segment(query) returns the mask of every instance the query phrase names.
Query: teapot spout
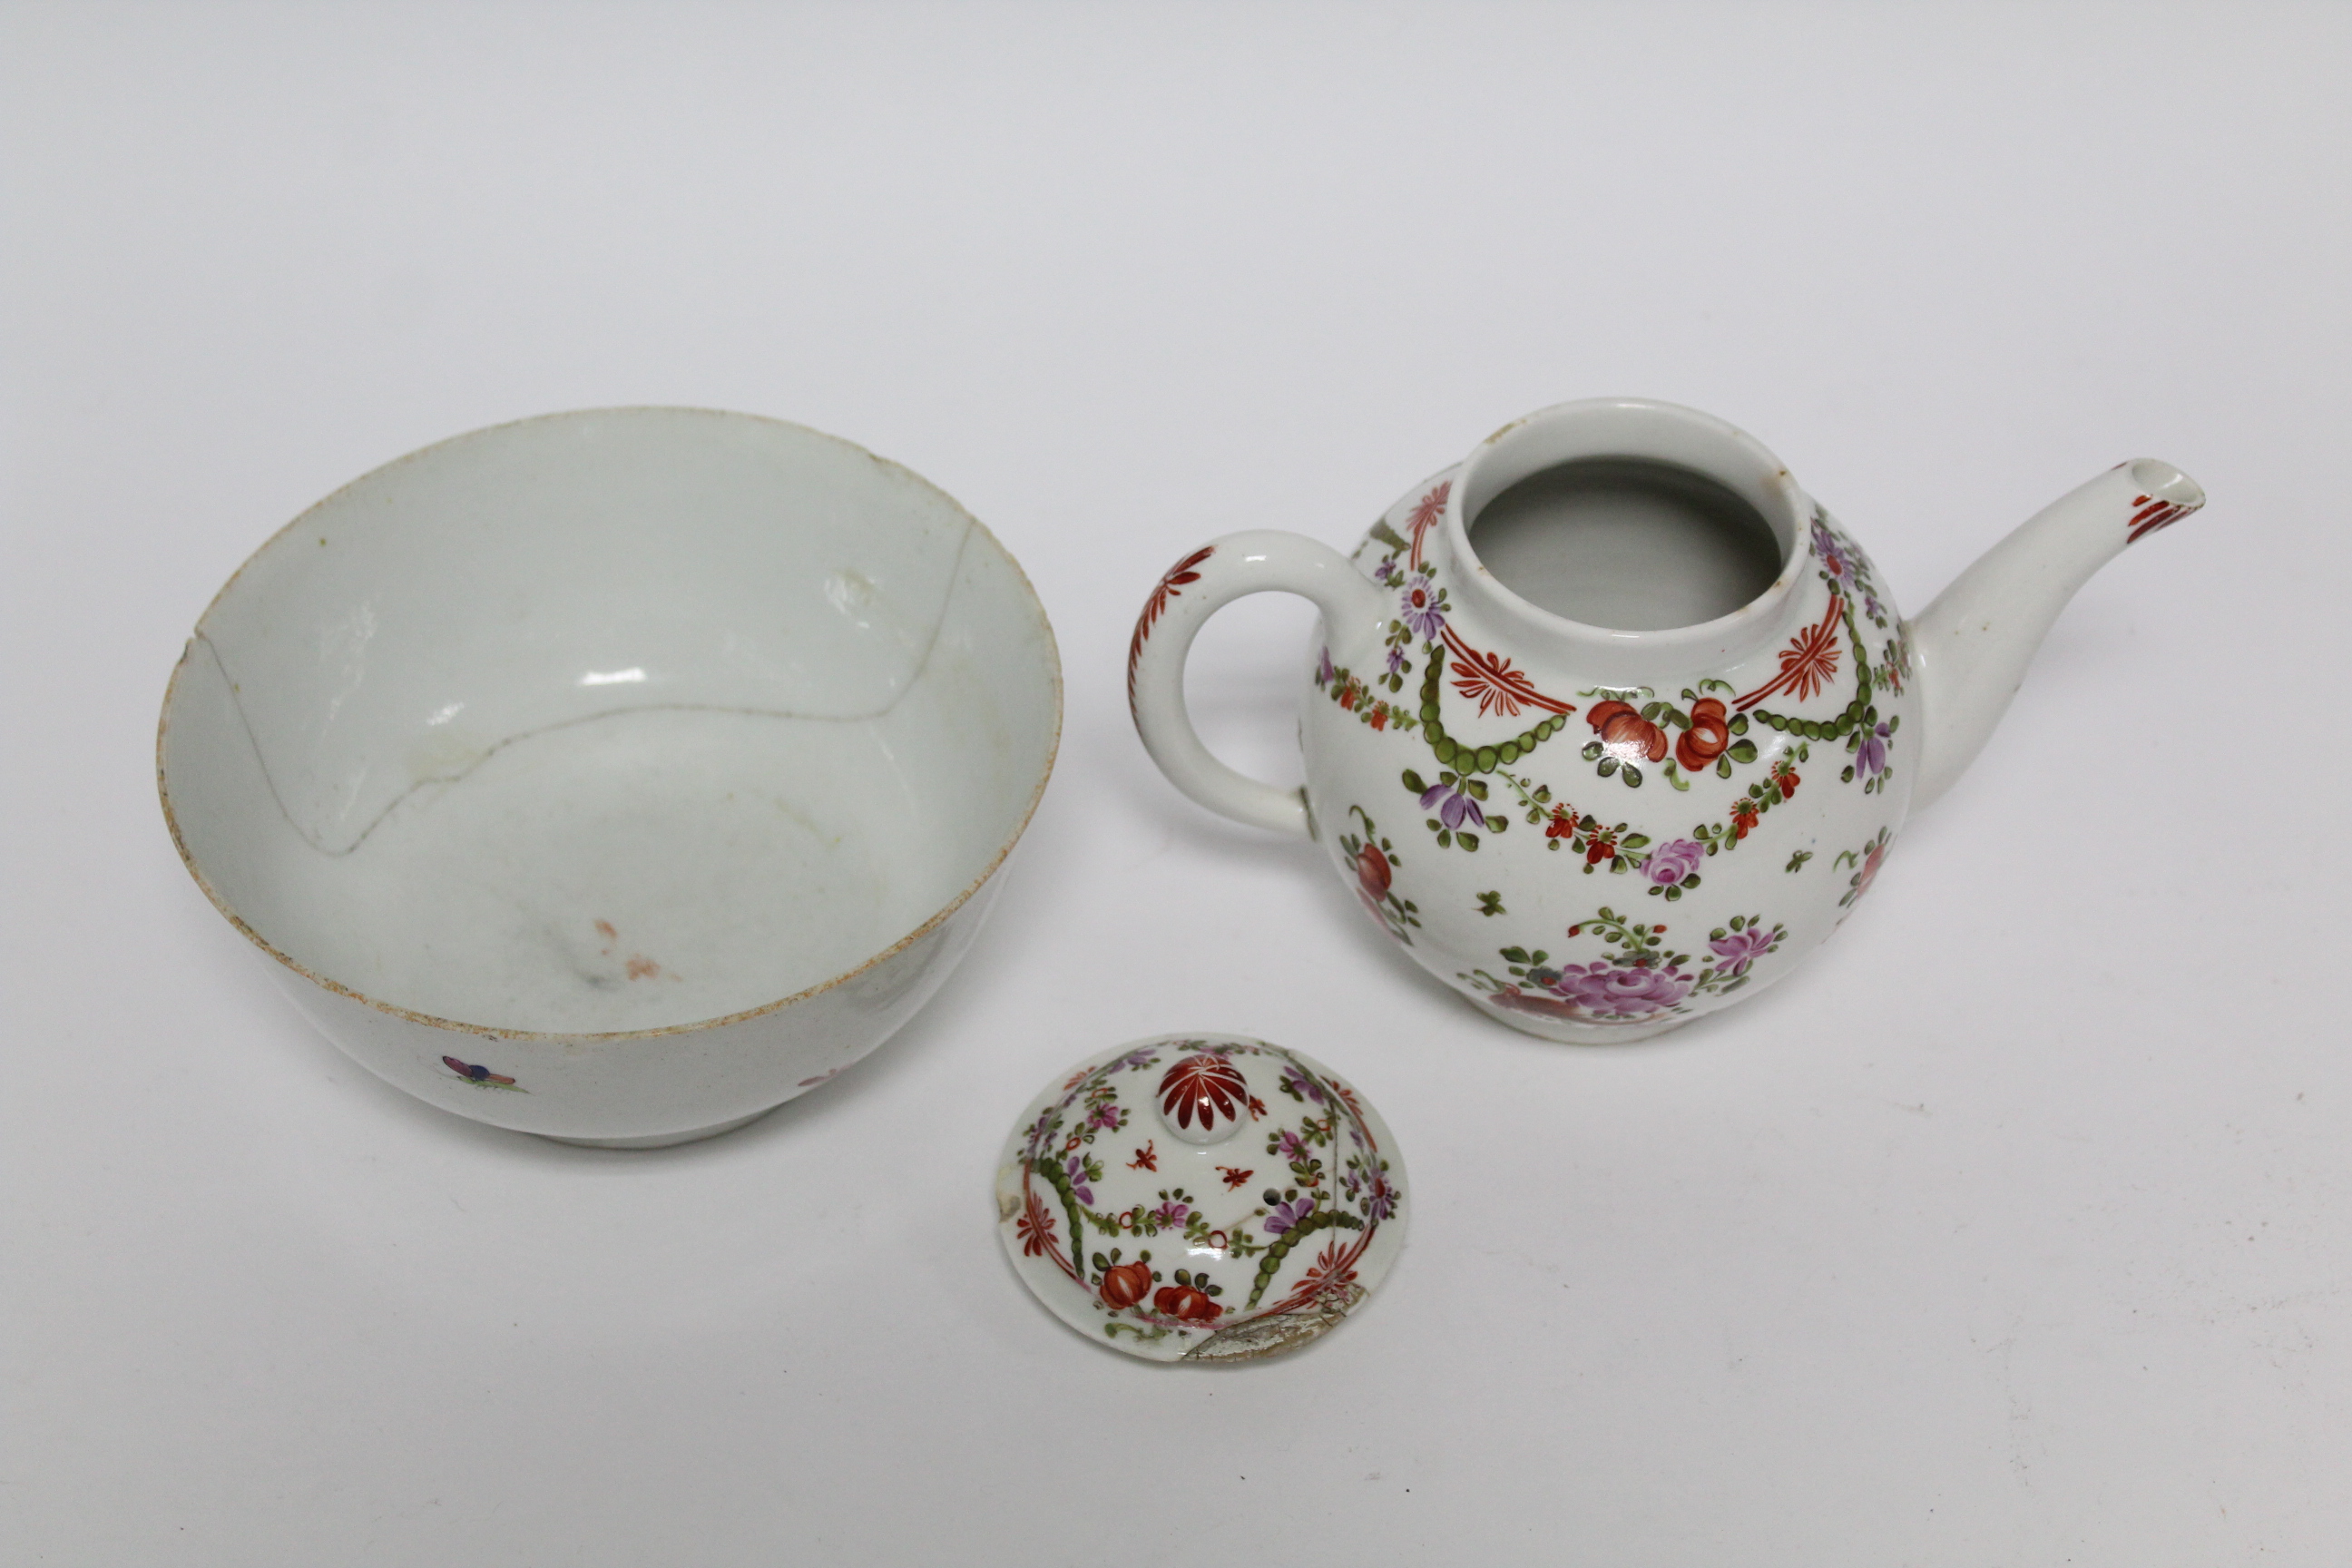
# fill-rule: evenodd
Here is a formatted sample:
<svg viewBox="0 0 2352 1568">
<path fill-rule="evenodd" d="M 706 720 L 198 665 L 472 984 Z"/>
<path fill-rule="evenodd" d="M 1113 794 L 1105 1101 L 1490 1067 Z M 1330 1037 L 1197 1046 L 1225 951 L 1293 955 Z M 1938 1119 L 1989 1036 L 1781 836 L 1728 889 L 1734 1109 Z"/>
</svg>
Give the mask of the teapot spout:
<svg viewBox="0 0 2352 1568">
<path fill-rule="evenodd" d="M 2143 458 L 2122 464 L 2071 492 L 2032 517 L 1967 569 L 1911 625 L 1909 631 L 1925 734 L 1911 804 L 1915 810 L 1940 796 L 1979 754 L 2022 680 L 2032 657 L 2063 606 L 2095 572 L 2132 543 L 2202 507 L 2206 496 L 2195 481 L 2167 463 Z"/>
</svg>

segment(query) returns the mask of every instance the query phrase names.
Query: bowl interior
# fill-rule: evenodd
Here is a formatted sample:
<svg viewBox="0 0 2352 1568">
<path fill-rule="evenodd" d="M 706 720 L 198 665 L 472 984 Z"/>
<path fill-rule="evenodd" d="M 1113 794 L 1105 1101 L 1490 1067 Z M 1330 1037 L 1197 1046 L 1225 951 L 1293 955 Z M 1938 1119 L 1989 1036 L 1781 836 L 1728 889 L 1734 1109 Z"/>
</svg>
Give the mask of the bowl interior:
<svg viewBox="0 0 2352 1568">
<path fill-rule="evenodd" d="M 1024 826 L 1050 766 L 1059 725 L 1059 667 L 1042 608 L 1010 555 L 952 500 L 907 470 L 804 428 L 744 416 L 642 408 L 556 416 L 456 437 L 369 474 L 302 515 L 248 561 L 202 618 L 167 697 L 160 758 L 166 808 L 191 867 L 222 908 L 283 958 L 373 1001 L 439 1018 L 519 1032 L 607 1033 L 673 1027 L 758 1008 L 845 974 L 917 931 L 982 881 Z"/>
</svg>

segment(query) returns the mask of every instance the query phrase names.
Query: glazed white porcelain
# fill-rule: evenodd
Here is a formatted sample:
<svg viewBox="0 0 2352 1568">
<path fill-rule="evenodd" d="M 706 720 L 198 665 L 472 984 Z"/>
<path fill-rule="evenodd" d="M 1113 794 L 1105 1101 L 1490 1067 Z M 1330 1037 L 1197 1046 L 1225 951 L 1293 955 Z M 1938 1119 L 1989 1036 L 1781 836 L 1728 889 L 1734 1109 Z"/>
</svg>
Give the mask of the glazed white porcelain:
<svg viewBox="0 0 2352 1568">
<path fill-rule="evenodd" d="M 1839 925 L 1872 882 L 1906 814 L 1946 790 L 1985 743 L 2054 616 L 2099 564 L 2203 504 L 2200 489 L 2171 466 L 2145 458 L 2116 467 L 2036 515 L 1969 570 L 1915 622 L 1904 621 L 1861 549 L 1755 439 L 1710 416 L 1661 403 L 1615 399 L 1561 405 L 1512 424 L 1397 501 L 1349 558 L 1298 534 L 1257 531 L 1228 535 L 1184 556 L 1151 593 L 1130 643 L 1128 688 L 1140 736 L 1171 781 L 1202 805 L 1243 822 L 1318 838 L 1371 919 L 1411 956 L 1501 1022 L 1559 1041 L 1636 1040 L 1713 1011 L 1778 979 Z M 1304 789 L 1286 792 L 1241 776 L 1205 752 L 1183 710 L 1182 662 L 1201 623 L 1233 597 L 1270 589 L 1302 594 L 1323 612 L 1306 670 Z"/>
<path fill-rule="evenodd" d="M 1393 1133 L 1368 1100 L 1327 1068 L 1295 1050 L 1235 1035 L 1204 1034 L 1136 1041 L 1083 1061 L 1033 1099 L 1004 1145 L 995 1181 L 1000 1238 L 1018 1276 L 1055 1315 L 1091 1341 L 1150 1361 L 1210 1363 L 1255 1360 L 1306 1345 L 1355 1311 L 1387 1274 L 1403 1243 L 1408 1182 Z"/>
<path fill-rule="evenodd" d="M 245 563 L 201 618 L 166 694 L 157 759 L 166 819 L 192 873 L 331 1039 L 383 1079 L 459 1116 L 576 1142 L 645 1147 L 724 1131 L 817 1085 L 883 1042 L 931 994 L 971 941 L 1000 867 L 1041 795 L 1059 738 L 1060 670 L 1047 619 L 1013 558 L 953 500 L 918 477 L 855 446 L 787 423 L 692 409 L 626 409 L 549 416 L 452 438 L 373 471 L 301 515 Z"/>
</svg>

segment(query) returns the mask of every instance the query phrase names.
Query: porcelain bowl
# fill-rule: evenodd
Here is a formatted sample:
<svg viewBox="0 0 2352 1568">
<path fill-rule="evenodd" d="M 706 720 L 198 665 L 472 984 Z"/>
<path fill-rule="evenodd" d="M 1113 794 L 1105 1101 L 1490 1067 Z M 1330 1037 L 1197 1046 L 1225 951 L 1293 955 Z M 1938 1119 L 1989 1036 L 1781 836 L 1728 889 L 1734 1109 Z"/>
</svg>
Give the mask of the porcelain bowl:
<svg viewBox="0 0 2352 1568">
<path fill-rule="evenodd" d="M 971 942 L 1003 864 L 1041 796 L 1058 742 L 1061 689 L 1056 647 L 1042 607 L 1012 555 L 947 495 L 902 468 L 804 427 L 740 415 L 656 407 L 553 415 L 454 437 L 375 470 L 302 514 L 244 563 L 201 617 L 165 695 L 157 758 L 164 816 L 189 870 L 223 913 L 263 952 L 299 1007 L 342 1049 L 389 1082 L 459 1116 L 577 1142 L 647 1147 L 723 1132 L 809 1089 L 878 1047 L 931 995 Z"/>
</svg>

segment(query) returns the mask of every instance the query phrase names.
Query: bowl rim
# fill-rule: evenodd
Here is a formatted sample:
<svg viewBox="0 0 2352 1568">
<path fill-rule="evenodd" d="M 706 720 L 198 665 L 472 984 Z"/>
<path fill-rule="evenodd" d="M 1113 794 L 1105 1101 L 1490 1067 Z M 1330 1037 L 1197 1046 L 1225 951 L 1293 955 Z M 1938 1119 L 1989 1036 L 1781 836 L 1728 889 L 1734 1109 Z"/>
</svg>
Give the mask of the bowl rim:
<svg viewBox="0 0 2352 1568">
<path fill-rule="evenodd" d="M 991 530 L 952 496 L 918 472 L 845 438 L 773 416 L 690 405 L 625 405 L 551 412 L 504 421 L 446 437 L 369 469 L 302 510 L 248 554 L 206 603 L 168 679 L 156 730 L 155 767 L 158 793 L 166 826 L 183 865 L 218 912 L 263 953 L 309 982 L 385 1015 L 437 1029 L 491 1039 L 589 1044 L 614 1044 L 714 1031 L 776 1013 L 856 979 L 926 938 L 962 908 L 1001 868 L 1034 818 L 1056 763 L 1063 724 L 1065 693 L 1058 644 L 1041 599 L 1017 558 Z M 207 622 L 246 571 L 318 511 L 360 485 L 454 443 L 546 421 L 645 414 L 688 415 L 782 426 L 835 445 L 910 479 L 943 501 L 998 552 L 1011 568 L 1042 637 L 1052 700 L 1052 727 L 1040 772 L 1025 806 L 986 865 L 971 882 L 907 935 L 847 971 L 776 1000 L 712 1018 L 643 1029 L 584 1032 L 545 1031 L 500 1027 L 446 1018 L 383 1001 L 309 968 L 260 935 L 210 882 L 185 844 L 169 789 L 163 752 L 179 682 Z"/>
</svg>

